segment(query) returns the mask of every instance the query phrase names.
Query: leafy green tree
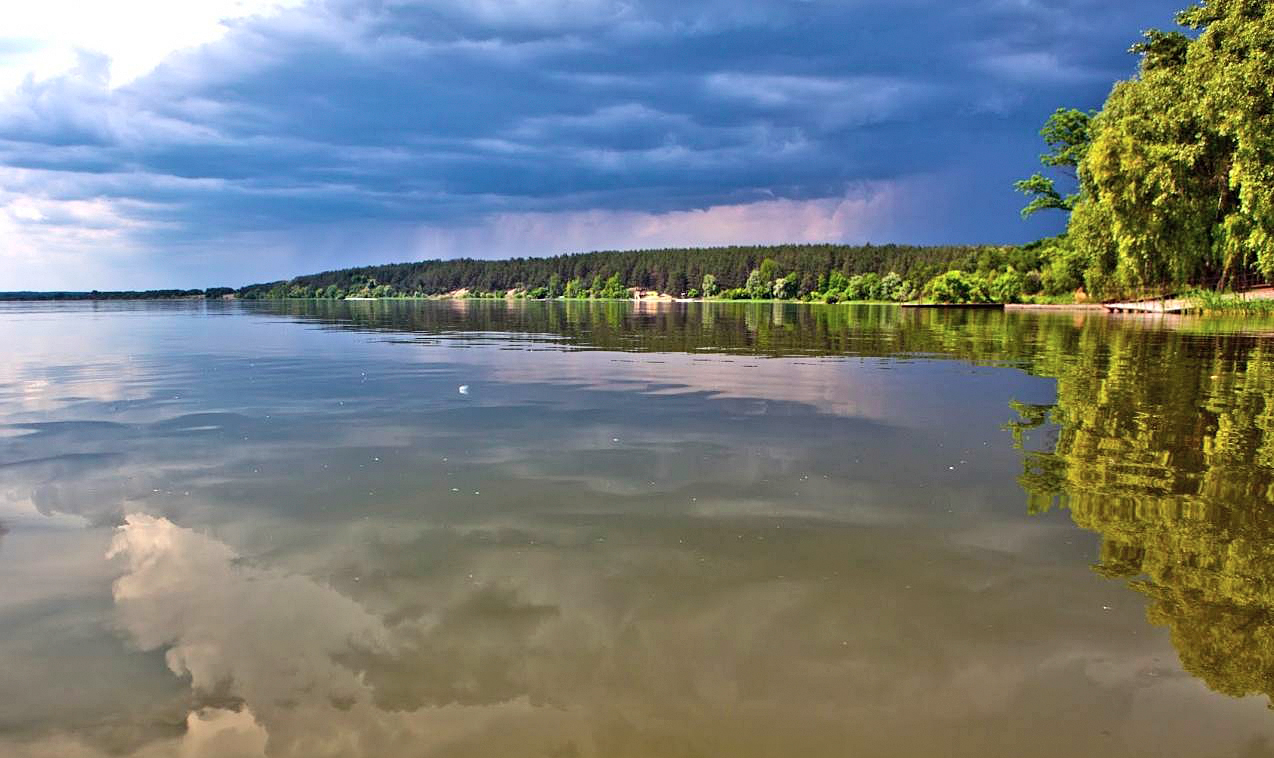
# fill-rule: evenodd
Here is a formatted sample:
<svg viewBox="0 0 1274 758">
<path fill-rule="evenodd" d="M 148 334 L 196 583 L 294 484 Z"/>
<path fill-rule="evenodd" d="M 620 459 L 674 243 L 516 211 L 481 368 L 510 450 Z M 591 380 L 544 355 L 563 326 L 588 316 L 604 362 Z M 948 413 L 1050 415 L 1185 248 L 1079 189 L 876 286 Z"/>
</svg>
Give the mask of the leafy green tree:
<svg viewBox="0 0 1274 758">
<path fill-rule="evenodd" d="M 1077 169 L 1091 142 L 1091 124 L 1094 113 L 1062 108 L 1054 112 L 1046 122 L 1040 133 L 1049 147 L 1049 152 L 1040 156 L 1041 163 L 1046 167 L 1058 170 L 1072 180 L 1077 179 Z M 1015 183 L 1016 189 L 1032 198 L 1022 212 L 1023 219 L 1045 209 L 1072 210 L 1079 197 L 1078 192 L 1064 197 L 1056 188 L 1054 179 L 1037 172 L 1029 178 Z"/>
<path fill-rule="evenodd" d="M 990 297 L 984 282 L 978 276 L 958 270 L 952 270 L 939 275 L 931 280 L 925 285 L 924 292 L 925 297 L 934 302 L 956 304 L 990 302 Z"/>
<path fill-rule="evenodd" d="M 760 276 L 762 281 L 767 288 L 771 287 L 774 281 L 779 278 L 779 264 L 772 258 L 767 257 L 762 262 L 759 267 Z"/>
<path fill-rule="evenodd" d="M 1015 303 L 1020 301 L 1025 287 L 1025 278 L 1017 272 L 1011 269 L 998 275 L 989 282 L 988 291 L 989 296 L 992 301 L 1002 303 Z"/>
<path fill-rule="evenodd" d="M 763 277 L 760 269 L 753 269 L 748 276 L 744 288 L 753 299 L 760 299 L 766 297 L 769 293 L 769 283 Z"/>
<path fill-rule="evenodd" d="M 791 273 L 786 276 L 776 279 L 773 285 L 773 294 L 776 299 L 793 299 L 798 293 L 798 278 L 796 273 Z"/>
<path fill-rule="evenodd" d="M 902 295 L 905 287 L 905 283 L 901 276 L 894 272 L 890 272 L 881 278 L 878 287 L 879 299 L 889 301 L 896 301 L 904 299 Z"/>
<path fill-rule="evenodd" d="M 628 297 L 628 290 L 621 281 L 618 274 L 612 274 L 606 281 L 597 297 L 612 299 L 622 299 Z"/>
<path fill-rule="evenodd" d="M 1089 291 L 1107 293 L 1146 288 L 1172 288 L 1202 282 L 1223 287 L 1240 277 L 1274 277 L 1274 150 L 1269 137 L 1274 131 L 1274 5 L 1253 0 L 1206 0 L 1178 15 L 1178 22 L 1199 33 L 1193 40 L 1178 32 L 1149 31 L 1133 51 L 1142 56 L 1137 76 L 1117 84 L 1091 126 L 1091 145 L 1079 163 L 1080 195 L 1072 214 L 1068 237 L 1086 259 L 1085 284 Z"/>
<path fill-rule="evenodd" d="M 703 276 L 702 283 L 702 292 L 704 297 L 713 297 L 718 293 L 719 289 L 716 278 L 713 274 L 709 273 Z"/>
<path fill-rule="evenodd" d="M 861 290 L 861 298 L 869 300 L 880 300 L 885 299 L 882 294 L 881 277 L 875 272 L 869 272 L 859 275 L 860 279 L 859 286 Z"/>
</svg>

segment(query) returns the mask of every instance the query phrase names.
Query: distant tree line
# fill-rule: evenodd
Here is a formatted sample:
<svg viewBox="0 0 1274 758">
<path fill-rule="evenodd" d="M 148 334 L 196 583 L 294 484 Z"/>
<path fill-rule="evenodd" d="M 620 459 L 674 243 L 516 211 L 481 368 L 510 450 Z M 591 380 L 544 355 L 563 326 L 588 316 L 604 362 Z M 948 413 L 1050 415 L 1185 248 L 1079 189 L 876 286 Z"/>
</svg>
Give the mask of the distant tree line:
<svg viewBox="0 0 1274 758">
<path fill-rule="evenodd" d="M 215 287 L 204 289 L 173 289 L 106 291 L 46 291 L 42 292 L 28 291 L 0 292 L 0 300 L 128 300 L 151 299 L 218 299 L 228 295 L 235 295 L 236 289 L 227 287 Z"/>
<path fill-rule="evenodd" d="M 852 300 L 905 300 L 919 295 L 932 278 L 954 269 L 989 293 L 995 280 L 1012 271 L 1014 286 L 1010 299 L 1049 291 L 1051 282 L 1041 273 L 1046 246 L 967 246 L 837 245 L 827 244 L 594 252 L 540 258 L 436 260 L 342 269 L 246 287 L 238 291 L 240 298 L 257 299 L 431 296 L 467 289 L 470 296 L 505 297 L 510 291 L 529 298 L 625 298 L 633 288 L 679 296 L 733 299 L 800 299 L 833 302 Z"/>
</svg>

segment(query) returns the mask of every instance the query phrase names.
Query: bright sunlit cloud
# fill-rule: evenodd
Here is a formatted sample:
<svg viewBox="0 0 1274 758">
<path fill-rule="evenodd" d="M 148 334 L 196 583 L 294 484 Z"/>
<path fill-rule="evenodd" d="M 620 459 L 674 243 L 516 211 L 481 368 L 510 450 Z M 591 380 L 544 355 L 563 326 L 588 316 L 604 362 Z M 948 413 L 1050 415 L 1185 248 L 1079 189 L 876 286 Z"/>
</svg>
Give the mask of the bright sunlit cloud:
<svg viewBox="0 0 1274 758">
<path fill-rule="evenodd" d="M 224 37 L 234 20 L 271 15 L 284 8 L 300 5 L 306 0 L 114 0 L 110 2 L 85 2 L 81 0 L 42 0 L 38 2 L 15 2 L 6 7 L 0 38 L 0 90 L 10 90 L 29 77 L 40 81 L 73 69 L 84 53 L 104 55 L 110 62 L 109 85 L 115 87 L 125 85 L 148 73 L 173 52 L 202 45 Z"/>
</svg>

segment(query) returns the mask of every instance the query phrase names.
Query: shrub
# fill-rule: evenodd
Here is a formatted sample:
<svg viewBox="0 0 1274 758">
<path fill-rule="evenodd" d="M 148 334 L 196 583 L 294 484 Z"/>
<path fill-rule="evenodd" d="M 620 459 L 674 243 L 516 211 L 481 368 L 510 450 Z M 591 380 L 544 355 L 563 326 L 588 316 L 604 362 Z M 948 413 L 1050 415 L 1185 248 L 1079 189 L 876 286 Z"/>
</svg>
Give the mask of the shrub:
<svg viewBox="0 0 1274 758">
<path fill-rule="evenodd" d="M 773 294 L 775 298 L 782 299 L 789 299 L 795 297 L 798 291 L 798 278 L 795 273 L 791 273 L 786 276 L 775 280 L 773 286 Z"/>
<path fill-rule="evenodd" d="M 1011 303 L 1020 301 L 1022 295 L 1025 288 L 1024 277 L 1015 271 L 1010 269 L 993 278 L 989 285 L 989 295 L 994 302 Z"/>
<path fill-rule="evenodd" d="M 959 270 L 950 270 L 931 279 L 925 286 L 924 294 L 927 299 L 941 303 L 975 303 L 988 302 L 990 298 L 983 281 L 977 277 Z"/>
<path fill-rule="evenodd" d="M 895 272 L 890 272 L 880 279 L 878 290 L 879 299 L 890 301 L 897 301 L 905 299 L 907 285 L 900 275 Z"/>
</svg>

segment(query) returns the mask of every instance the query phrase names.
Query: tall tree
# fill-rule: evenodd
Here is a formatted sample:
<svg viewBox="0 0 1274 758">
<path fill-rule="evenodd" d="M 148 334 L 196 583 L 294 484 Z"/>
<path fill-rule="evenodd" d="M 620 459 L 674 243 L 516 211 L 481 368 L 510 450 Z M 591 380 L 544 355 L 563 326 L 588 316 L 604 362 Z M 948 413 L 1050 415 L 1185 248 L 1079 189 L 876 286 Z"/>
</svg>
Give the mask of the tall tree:
<svg viewBox="0 0 1274 758">
<path fill-rule="evenodd" d="M 1133 51 L 1142 56 L 1137 76 L 1117 84 L 1091 126 L 1091 145 L 1079 162 L 1080 193 L 1071 216 L 1069 238 L 1088 263 L 1085 279 L 1089 291 L 1108 292 L 1144 287 L 1168 287 L 1204 283 L 1224 288 L 1242 276 L 1274 277 L 1274 5 L 1264 0 L 1205 0 L 1177 15 L 1178 23 L 1198 33 L 1193 39 L 1179 32 L 1149 31 Z"/>
</svg>

